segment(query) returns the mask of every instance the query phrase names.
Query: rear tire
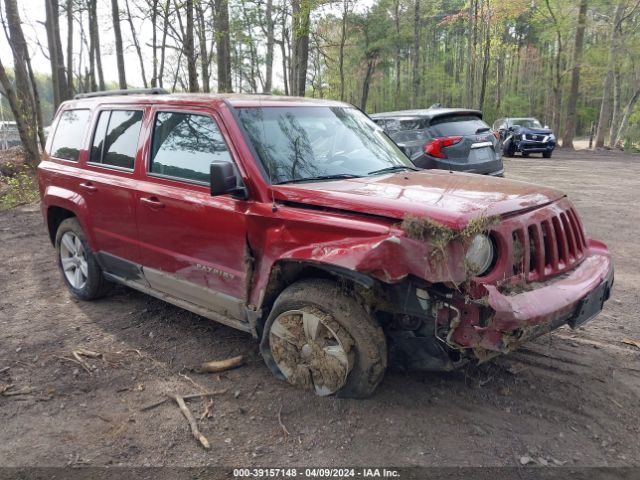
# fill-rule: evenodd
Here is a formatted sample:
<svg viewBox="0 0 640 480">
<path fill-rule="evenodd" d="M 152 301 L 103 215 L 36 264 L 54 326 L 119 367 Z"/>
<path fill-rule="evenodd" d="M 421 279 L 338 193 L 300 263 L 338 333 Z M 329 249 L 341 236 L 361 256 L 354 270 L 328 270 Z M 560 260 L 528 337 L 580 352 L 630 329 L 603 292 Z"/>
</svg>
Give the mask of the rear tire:
<svg viewBox="0 0 640 480">
<path fill-rule="evenodd" d="M 65 284 L 73 296 L 81 300 L 91 300 L 99 298 L 108 293 L 111 285 L 104 277 L 101 269 L 87 241 L 83 230 L 77 218 L 73 217 L 61 222 L 56 232 L 55 243 L 58 264 Z"/>
<path fill-rule="evenodd" d="M 387 365 L 387 343 L 382 329 L 360 303 L 335 282 L 321 279 L 307 279 L 290 285 L 278 297 L 265 324 L 260 348 L 265 361 L 275 376 L 299 387 L 315 390 L 317 394 L 354 398 L 365 398 L 370 396 L 383 378 Z M 311 329 L 308 324 L 314 324 L 315 332 L 319 328 L 325 333 L 312 338 L 307 334 Z"/>
<path fill-rule="evenodd" d="M 527 156 L 528 158 L 530 154 L 528 153 L 530 152 L 522 152 L 522 156 L 526 158 Z"/>
<path fill-rule="evenodd" d="M 547 159 L 552 157 L 552 151 L 546 151 L 542 153 L 543 158 L 547 158 Z"/>
</svg>

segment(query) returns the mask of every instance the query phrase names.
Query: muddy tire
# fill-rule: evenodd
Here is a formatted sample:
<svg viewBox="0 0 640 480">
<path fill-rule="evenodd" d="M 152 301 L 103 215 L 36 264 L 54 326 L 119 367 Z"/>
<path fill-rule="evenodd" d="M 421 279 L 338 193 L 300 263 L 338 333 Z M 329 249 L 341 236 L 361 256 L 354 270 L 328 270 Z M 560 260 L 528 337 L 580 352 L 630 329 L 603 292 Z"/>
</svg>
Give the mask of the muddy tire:
<svg viewBox="0 0 640 480">
<path fill-rule="evenodd" d="M 387 348 L 385 336 L 380 326 L 357 300 L 333 281 L 319 279 L 301 280 L 286 288 L 277 299 L 264 326 L 260 348 L 266 363 L 277 378 L 285 380 L 294 385 L 315 391 L 320 395 L 334 395 L 351 398 L 365 398 L 371 395 L 383 377 L 387 366 Z M 309 330 L 320 331 L 312 340 L 308 334 Z M 319 326 L 312 329 L 309 324 Z"/>
<path fill-rule="evenodd" d="M 99 298 L 108 293 L 111 285 L 104 277 L 101 269 L 87 241 L 83 230 L 76 218 L 68 218 L 61 223 L 56 231 L 55 244 L 58 265 L 62 274 L 63 279 L 67 287 L 73 296 L 82 300 L 91 300 Z"/>
</svg>

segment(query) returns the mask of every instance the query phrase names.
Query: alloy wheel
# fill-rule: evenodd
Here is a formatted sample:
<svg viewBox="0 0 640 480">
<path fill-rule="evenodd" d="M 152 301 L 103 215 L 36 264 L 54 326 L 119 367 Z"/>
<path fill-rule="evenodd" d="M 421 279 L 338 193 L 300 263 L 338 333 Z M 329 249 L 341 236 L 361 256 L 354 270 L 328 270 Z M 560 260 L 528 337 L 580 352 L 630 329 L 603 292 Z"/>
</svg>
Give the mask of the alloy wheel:
<svg viewBox="0 0 640 480">
<path fill-rule="evenodd" d="M 60 258 L 62 269 L 67 280 L 74 289 L 81 290 L 86 284 L 88 276 L 88 264 L 85 251 L 82 243 L 80 239 L 75 233 L 68 231 L 63 234 L 60 244 Z"/>
</svg>

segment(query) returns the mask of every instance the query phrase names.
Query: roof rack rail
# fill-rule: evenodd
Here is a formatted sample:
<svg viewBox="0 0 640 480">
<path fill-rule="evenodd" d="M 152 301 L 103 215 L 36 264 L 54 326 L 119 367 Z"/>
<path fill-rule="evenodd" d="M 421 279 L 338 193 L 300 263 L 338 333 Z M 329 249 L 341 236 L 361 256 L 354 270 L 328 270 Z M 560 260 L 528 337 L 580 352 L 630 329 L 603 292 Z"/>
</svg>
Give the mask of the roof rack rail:
<svg viewBox="0 0 640 480">
<path fill-rule="evenodd" d="M 163 88 L 155 87 L 154 88 L 140 89 L 130 89 L 112 90 L 91 92 L 76 94 L 73 99 L 93 98 L 95 97 L 112 96 L 126 95 L 141 94 L 169 94 L 169 92 Z"/>
</svg>

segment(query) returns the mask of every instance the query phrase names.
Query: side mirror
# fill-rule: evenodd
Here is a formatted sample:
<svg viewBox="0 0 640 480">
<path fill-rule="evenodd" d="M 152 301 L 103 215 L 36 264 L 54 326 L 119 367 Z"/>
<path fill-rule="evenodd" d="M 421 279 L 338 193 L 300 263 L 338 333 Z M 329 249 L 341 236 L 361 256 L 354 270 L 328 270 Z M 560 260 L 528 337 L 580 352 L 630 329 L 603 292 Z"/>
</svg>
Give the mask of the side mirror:
<svg viewBox="0 0 640 480">
<path fill-rule="evenodd" d="M 237 177 L 232 162 L 227 162 L 213 161 L 210 166 L 210 190 L 212 196 L 224 195 L 229 193 L 240 198 L 247 199 L 247 192 L 245 187 L 238 187 Z"/>
</svg>

